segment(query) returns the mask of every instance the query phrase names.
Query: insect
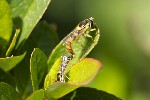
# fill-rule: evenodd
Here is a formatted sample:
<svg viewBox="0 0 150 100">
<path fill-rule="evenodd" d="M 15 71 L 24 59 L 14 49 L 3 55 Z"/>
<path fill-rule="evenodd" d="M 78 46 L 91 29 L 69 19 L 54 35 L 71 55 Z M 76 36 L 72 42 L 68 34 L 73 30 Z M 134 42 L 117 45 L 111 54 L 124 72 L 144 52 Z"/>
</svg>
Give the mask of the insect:
<svg viewBox="0 0 150 100">
<path fill-rule="evenodd" d="M 69 53 L 72 53 L 70 54 L 74 57 L 75 54 L 73 50 L 72 51 L 72 46 L 71 45 L 75 39 L 76 39 L 81 35 L 85 33 L 89 28 L 93 27 L 93 22 L 94 24 L 92 16 L 91 18 L 86 19 L 79 23 L 75 28 L 76 29 L 72 29 L 74 30 L 70 32 L 68 36 L 67 36 L 65 41 L 66 49 Z M 92 37 L 90 36 L 88 35 L 88 37 Z"/>
<path fill-rule="evenodd" d="M 80 36 L 84 34 L 89 28 L 93 27 L 93 19 L 92 17 L 87 19 L 86 19 L 79 23 L 75 28 L 74 30 L 73 28 L 73 32 L 72 30 L 66 38 L 65 41 L 66 49 L 71 55 L 69 57 L 65 56 L 62 57 L 62 61 L 58 71 L 57 78 L 56 82 L 65 82 L 65 79 L 64 79 L 66 67 L 68 65 L 69 61 L 73 59 L 75 55 L 74 51 L 72 50 L 72 46 L 71 46 L 75 39 L 76 39 Z M 87 36 L 90 37 L 92 36 Z"/>
<path fill-rule="evenodd" d="M 72 55 L 68 57 L 67 56 L 63 56 L 62 59 L 62 61 L 58 71 L 57 78 L 56 82 L 65 82 L 65 77 L 64 79 L 66 67 L 68 64 L 71 59 L 72 61 L 73 56 Z"/>
</svg>

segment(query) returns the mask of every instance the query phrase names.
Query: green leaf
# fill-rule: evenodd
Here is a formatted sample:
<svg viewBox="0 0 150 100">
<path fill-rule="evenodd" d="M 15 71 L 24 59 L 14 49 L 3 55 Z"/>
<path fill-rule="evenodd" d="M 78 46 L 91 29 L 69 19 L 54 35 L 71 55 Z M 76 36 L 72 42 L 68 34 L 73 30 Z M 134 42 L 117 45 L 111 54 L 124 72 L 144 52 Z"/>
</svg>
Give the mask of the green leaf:
<svg viewBox="0 0 150 100">
<path fill-rule="evenodd" d="M 16 26 L 18 26 L 21 31 L 20 37 L 17 44 L 16 48 L 18 48 L 18 46 L 22 44 L 29 36 L 31 32 L 35 26 L 42 16 L 49 4 L 51 0 L 43 0 L 45 1 L 41 0 L 13 0 L 10 2 L 11 10 L 12 8 L 11 14 L 12 12 L 12 17 L 14 18 L 14 22 Z"/>
<path fill-rule="evenodd" d="M 52 100 L 50 99 L 57 99 L 65 95 L 79 87 L 78 85 L 65 83 L 61 82 L 63 83 L 57 83 L 59 82 L 49 85 L 46 89 L 45 87 L 45 95 L 48 99 Z"/>
<path fill-rule="evenodd" d="M 45 22 L 39 22 L 35 28 L 32 33 L 29 37 L 22 49 L 22 51 L 28 51 L 25 58 L 24 59 L 15 69 L 15 78 L 18 88 L 19 92 L 25 96 L 25 95 L 29 93 L 26 92 L 31 91 L 28 88 L 28 87 L 30 80 L 30 60 L 29 60 L 31 56 L 31 54 L 34 48 L 36 47 L 37 48 L 41 48 L 39 49 L 44 50 L 44 54 L 46 52 L 48 55 L 52 50 L 52 49 L 56 44 L 58 42 L 58 38 L 56 32 Z M 41 85 L 40 83 L 40 87 L 43 87 L 44 82 L 43 81 L 45 80 L 42 80 Z M 43 85 L 42 83 L 43 82 Z"/>
<path fill-rule="evenodd" d="M 3 100 L 21 100 L 21 96 L 17 93 L 13 87 L 5 83 L 2 83 L 1 81 L 0 86 L 0 99 Z"/>
<path fill-rule="evenodd" d="M 79 88 L 72 92 L 61 98 L 59 99 L 62 100 L 77 100 L 75 99 L 82 100 L 123 100 L 121 99 L 116 96 L 112 94 L 110 94 L 104 91 L 99 90 L 92 88 L 84 87 L 80 87 L 82 88 Z"/>
<path fill-rule="evenodd" d="M 56 72 L 59 72 L 56 69 L 56 67 L 58 67 L 60 60 L 61 59 L 58 59 L 52 68 L 50 72 L 47 76 L 45 80 L 45 91 L 46 95 L 49 99 L 52 98 L 59 98 L 74 90 L 82 85 L 84 85 L 90 82 L 95 76 L 99 70 L 101 66 L 100 62 L 91 58 L 87 58 L 83 60 L 72 66 L 70 70 L 69 75 L 68 83 L 58 82 L 55 83 L 56 78 L 57 74 Z M 55 80 L 54 78 L 55 76 Z"/>
<path fill-rule="evenodd" d="M 86 36 L 79 36 L 79 38 L 74 41 L 72 45 L 73 51 L 75 52 L 75 56 L 70 62 L 68 66 L 70 66 L 76 63 L 86 57 L 89 53 L 94 47 L 97 43 L 99 39 L 100 35 L 99 33 L 100 33 L 98 28 L 95 23 L 94 26 L 91 30 L 90 28 L 88 32 L 87 30 L 85 34 L 84 32 L 84 35 L 88 35 L 87 34 L 93 37 L 91 38 L 90 38 Z M 68 55 L 68 51 L 67 53 L 65 45 L 63 45 L 65 40 L 67 40 L 65 39 L 69 37 L 66 36 L 55 48 L 52 52 L 52 53 L 49 58 L 48 61 L 48 65 L 49 69 L 50 69 L 56 60 L 62 56 L 67 55 Z M 91 31 L 92 29 L 96 29 L 92 31 Z"/>
<path fill-rule="evenodd" d="M 1 0 L 0 3 L 0 47 L 3 47 L 1 48 L 0 49 L 6 48 L 5 47 L 8 43 L 10 39 L 12 31 L 12 19 L 10 13 L 10 8 L 8 4 L 5 0 Z"/>
<path fill-rule="evenodd" d="M 44 21 L 43 22 L 39 22 L 34 29 L 32 33 L 28 39 L 27 41 L 27 45 L 28 47 L 30 43 L 32 43 L 30 47 L 34 46 L 34 48 L 36 47 L 41 49 L 46 55 L 47 56 L 49 56 L 54 47 L 58 44 L 58 38 L 57 34 L 52 28 L 49 24 Z"/>
<path fill-rule="evenodd" d="M 4 70 L 4 71 L 8 71 L 15 67 L 20 61 L 21 63 L 21 61 L 24 57 L 26 53 L 23 54 L 19 56 L 15 56 L 4 58 L 0 58 L 0 68 Z"/>
<path fill-rule="evenodd" d="M 33 89 L 34 91 L 38 90 L 41 82 L 46 73 L 47 69 L 47 59 L 45 55 L 40 49 L 36 48 L 35 48 L 31 56 L 30 63 L 30 67 L 31 77 Z"/>
<path fill-rule="evenodd" d="M 23 60 L 15 67 L 13 71 L 14 71 L 14 77 L 16 82 L 17 88 L 20 94 L 21 96 L 22 94 L 22 98 L 25 98 L 28 91 L 29 85 L 31 81 L 30 76 L 30 61 L 31 53 L 27 52 Z M 31 89 L 31 86 L 30 87 Z"/>
<path fill-rule="evenodd" d="M 59 67 L 61 62 L 61 58 L 60 58 L 58 59 L 57 59 L 50 71 L 46 76 L 44 84 L 44 88 L 48 87 L 48 86 L 56 81 L 56 79 Z"/>
<path fill-rule="evenodd" d="M 12 41 L 6 53 L 6 56 L 10 56 L 10 54 L 14 47 L 16 43 L 16 41 L 18 37 L 20 31 L 21 30 L 17 29 Z"/>
<path fill-rule="evenodd" d="M 13 77 L 10 73 L 6 72 L 1 69 L 0 70 L 0 82 L 4 82 L 7 83 L 12 86 L 15 87 L 15 81 Z"/>
<path fill-rule="evenodd" d="M 29 97 L 28 98 L 27 100 L 45 100 L 44 97 L 45 99 L 44 95 L 44 91 L 45 90 L 41 89 L 36 91 Z"/>
<path fill-rule="evenodd" d="M 89 83 L 95 76 L 99 70 L 102 66 L 100 62 L 97 60 L 95 60 L 91 58 L 85 58 L 85 59 L 71 67 L 69 74 L 69 78 L 68 82 L 70 83 L 77 84 L 83 82 L 84 82 L 85 85 L 85 82 Z"/>
</svg>

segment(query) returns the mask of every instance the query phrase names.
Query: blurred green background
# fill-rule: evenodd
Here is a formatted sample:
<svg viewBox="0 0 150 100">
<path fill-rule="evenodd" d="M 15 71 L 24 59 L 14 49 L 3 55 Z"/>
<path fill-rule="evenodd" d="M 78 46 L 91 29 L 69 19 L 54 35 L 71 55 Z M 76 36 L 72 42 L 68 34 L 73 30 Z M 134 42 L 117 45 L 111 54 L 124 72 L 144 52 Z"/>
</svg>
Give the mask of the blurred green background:
<svg viewBox="0 0 150 100">
<path fill-rule="evenodd" d="M 116 95 L 127 100 L 149 100 L 150 96 L 150 0 L 52 0 L 46 12 L 41 20 L 45 20 L 51 24 L 53 23 L 57 26 L 57 30 L 60 40 L 70 32 L 78 23 L 86 18 L 93 17 L 99 28 L 100 28 L 101 34 L 100 40 L 97 46 L 92 51 L 88 57 L 92 57 L 101 61 L 103 65 L 103 67 L 99 72 L 95 79 L 89 84 L 87 86 L 93 87 Z"/>
</svg>

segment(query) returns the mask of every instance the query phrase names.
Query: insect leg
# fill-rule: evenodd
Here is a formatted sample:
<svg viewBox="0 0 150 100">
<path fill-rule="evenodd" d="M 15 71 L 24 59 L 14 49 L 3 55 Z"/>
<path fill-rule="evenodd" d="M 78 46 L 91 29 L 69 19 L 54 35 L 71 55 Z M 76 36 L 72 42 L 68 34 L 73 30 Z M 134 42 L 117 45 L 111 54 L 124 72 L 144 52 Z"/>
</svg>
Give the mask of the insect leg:
<svg viewBox="0 0 150 100">
<path fill-rule="evenodd" d="M 84 37 L 87 37 L 92 39 L 93 42 L 94 40 L 92 36 L 88 34 L 84 34 Z"/>
</svg>

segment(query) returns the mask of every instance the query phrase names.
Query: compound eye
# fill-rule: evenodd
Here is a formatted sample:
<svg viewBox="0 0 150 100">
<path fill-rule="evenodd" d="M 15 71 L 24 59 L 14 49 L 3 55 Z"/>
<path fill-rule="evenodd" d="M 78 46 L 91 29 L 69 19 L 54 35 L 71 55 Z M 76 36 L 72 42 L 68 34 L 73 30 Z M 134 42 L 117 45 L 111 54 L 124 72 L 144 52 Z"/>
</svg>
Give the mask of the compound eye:
<svg viewBox="0 0 150 100">
<path fill-rule="evenodd" d="M 93 20 L 88 19 L 84 20 L 89 24 L 89 27 L 93 27 Z"/>
<path fill-rule="evenodd" d="M 90 21 L 89 26 L 91 27 L 95 26 L 94 25 L 93 21 Z"/>
</svg>

